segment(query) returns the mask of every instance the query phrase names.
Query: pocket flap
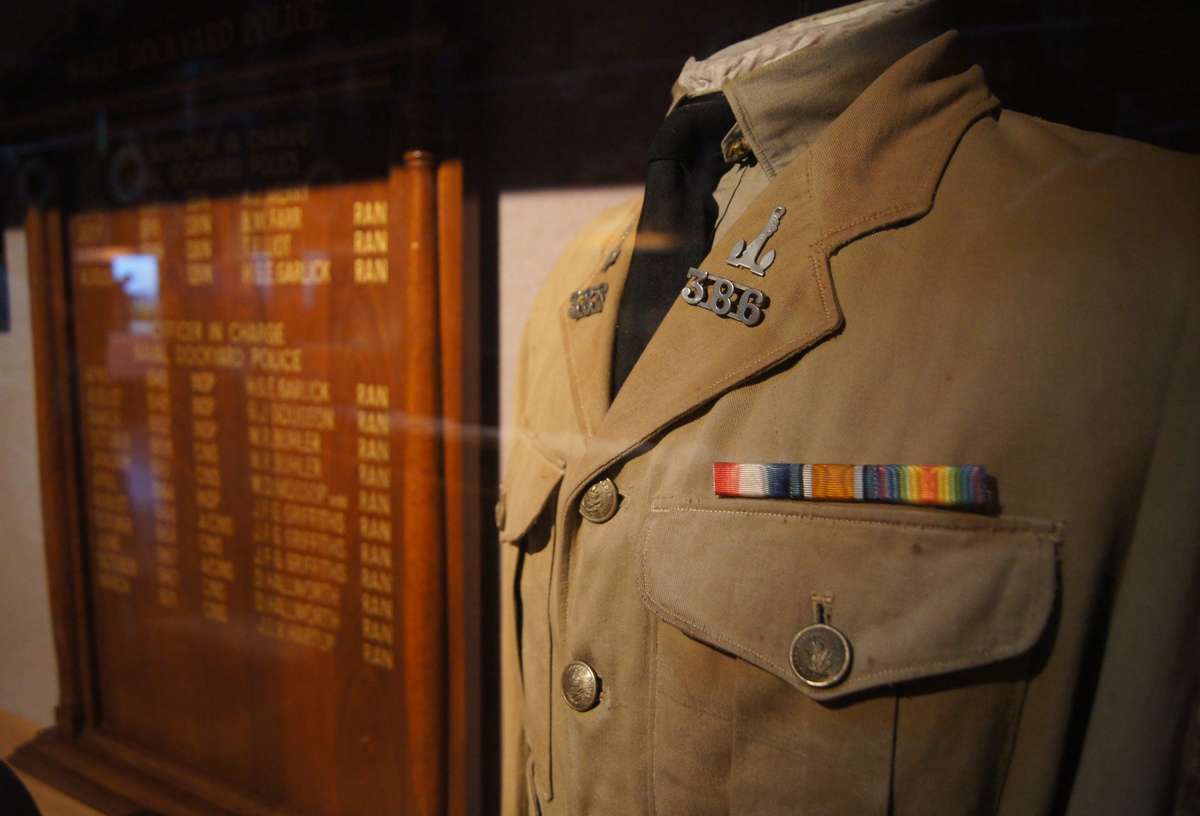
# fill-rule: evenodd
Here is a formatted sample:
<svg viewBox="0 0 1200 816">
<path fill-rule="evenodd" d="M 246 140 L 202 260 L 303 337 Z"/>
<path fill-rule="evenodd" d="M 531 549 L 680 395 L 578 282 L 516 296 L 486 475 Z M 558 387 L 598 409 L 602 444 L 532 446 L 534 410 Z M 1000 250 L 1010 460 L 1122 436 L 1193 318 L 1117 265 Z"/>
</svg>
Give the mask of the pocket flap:
<svg viewBox="0 0 1200 816">
<path fill-rule="evenodd" d="M 496 518 L 502 542 L 514 542 L 522 538 L 541 513 L 551 495 L 555 492 L 564 474 L 564 463 L 558 462 L 542 452 L 528 434 L 518 432 L 509 453 L 496 510 Z"/>
<path fill-rule="evenodd" d="M 1057 527 L 1049 522 L 999 520 L 911 508 L 854 508 L 860 512 L 808 508 L 792 511 L 754 509 L 752 501 L 725 508 L 655 503 L 643 532 L 640 571 L 644 604 L 660 617 L 693 637 L 769 671 L 816 699 L 828 700 L 884 685 L 981 666 L 1021 654 L 1035 645 L 1047 625 L 1056 593 Z M 790 665 L 792 642 L 800 630 L 814 622 L 814 596 L 832 598 L 829 622 L 849 640 L 851 655 L 849 672 L 833 687 L 815 689 L 799 678 Z"/>
</svg>

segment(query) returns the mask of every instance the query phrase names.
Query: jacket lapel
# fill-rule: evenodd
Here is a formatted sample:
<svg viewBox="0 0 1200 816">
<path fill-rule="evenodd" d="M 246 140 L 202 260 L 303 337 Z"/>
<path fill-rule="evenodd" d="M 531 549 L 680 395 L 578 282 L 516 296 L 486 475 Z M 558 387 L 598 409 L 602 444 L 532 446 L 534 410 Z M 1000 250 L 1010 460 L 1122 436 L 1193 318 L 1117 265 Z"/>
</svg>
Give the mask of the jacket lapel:
<svg viewBox="0 0 1200 816">
<path fill-rule="evenodd" d="M 582 488 L 615 460 L 639 447 L 658 432 L 751 378 L 832 337 L 842 323 L 830 272 L 830 257 L 841 247 L 864 234 L 924 215 L 932 205 L 937 183 L 959 139 L 973 121 L 998 107 L 977 66 L 964 69 L 956 57 L 956 34 L 952 31 L 920 47 L 890 68 L 823 132 L 810 149 L 782 170 L 698 267 L 706 273 L 763 290 L 770 299 L 761 323 L 750 327 L 677 299 L 593 434 L 583 454 L 568 463 L 559 504 L 560 522 Z M 724 263 L 735 240 L 754 241 L 776 205 L 787 208 L 776 233 L 763 245 L 761 256 L 774 249 L 775 259 L 763 278 Z M 608 388 L 616 297 L 610 289 L 613 306 L 606 324 L 603 389 Z M 585 339 L 573 332 L 570 345 L 577 347 Z M 586 401 L 593 407 L 600 404 L 593 393 Z M 681 287 L 687 271 L 680 270 Z"/>
<path fill-rule="evenodd" d="M 575 282 L 576 288 L 567 293 L 558 311 L 558 326 L 563 345 L 574 408 L 585 439 L 594 436 L 609 408 L 612 356 L 619 302 L 630 265 L 634 239 L 634 228 L 641 205 L 640 197 L 622 208 L 613 220 L 614 226 L 597 254 L 594 265 L 586 266 L 585 275 Z M 568 309 L 572 292 L 605 285 L 603 307 L 600 312 L 576 319 L 571 316 Z"/>
<path fill-rule="evenodd" d="M 811 199 L 807 194 L 803 170 L 793 163 L 771 183 L 699 265 L 698 270 L 764 291 L 769 300 L 760 323 L 751 327 L 677 298 L 639 359 L 581 457 L 568 465 L 567 477 L 572 487 L 667 425 L 766 368 L 820 341 L 834 332 L 842 320 L 832 295 L 827 266 L 813 248 L 813 233 L 803 227 L 812 222 Z M 763 278 L 724 263 L 733 243 L 740 238 L 749 243 L 759 234 L 776 204 L 787 208 L 777 232 L 764 244 L 763 252 L 775 250 L 775 259 Z"/>
</svg>

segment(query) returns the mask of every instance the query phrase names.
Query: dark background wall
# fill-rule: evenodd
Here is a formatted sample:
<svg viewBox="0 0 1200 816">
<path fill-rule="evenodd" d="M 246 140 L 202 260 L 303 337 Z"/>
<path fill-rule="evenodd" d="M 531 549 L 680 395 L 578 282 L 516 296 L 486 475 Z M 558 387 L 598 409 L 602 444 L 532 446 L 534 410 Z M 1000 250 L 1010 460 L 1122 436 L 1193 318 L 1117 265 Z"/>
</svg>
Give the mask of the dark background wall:
<svg viewBox="0 0 1200 816">
<path fill-rule="evenodd" d="M 409 66 L 392 90 L 419 82 L 459 116 L 439 134 L 447 142 L 474 143 L 493 180 L 504 188 L 636 180 L 674 76 L 687 56 L 700 56 L 789 20 L 842 4 L 832 0 L 765 0 L 755 3 L 682 3 L 659 0 L 580 2 L 525 0 L 519 3 L 337 2 L 330 0 L 184 0 L 165 4 L 131 0 L 48 0 L 9 5 L 0 32 L 0 160 L 11 164 L 32 147 L 99 139 L 97 127 L 159 114 L 177 124 L 200 121 L 217 107 L 282 89 L 269 65 L 321 61 L 324 70 L 305 73 L 304 80 L 351 89 L 381 66 Z M 1188 0 L 944 0 L 948 23 L 960 28 L 1006 106 L 1089 129 L 1116 133 L 1183 150 L 1200 150 L 1200 61 L 1193 43 L 1200 21 L 1200 4 Z M 240 82 L 215 96 L 208 93 L 222 74 L 237 74 Z"/>
<path fill-rule="evenodd" d="M 520 187 L 639 180 L 646 148 L 667 104 L 670 85 L 687 56 L 703 57 L 725 46 L 806 14 L 845 4 L 834 2 L 786 2 L 677 4 L 668 2 L 566 3 L 555 0 L 531 0 L 509 9 L 498 3 L 461 20 L 465 82 L 453 90 L 467 107 L 481 106 L 488 133 L 485 152 L 499 185 Z M 959 28 L 1005 106 L 1087 129 L 1111 132 L 1182 150 L 1200 150 L 1200 62 L 1192 42 L 1200 16 L 1195 2 L 1121 2 L 1117 0 L 995 0 L 972 2 L 945 2 L 946 26 Z"/>
</svg>

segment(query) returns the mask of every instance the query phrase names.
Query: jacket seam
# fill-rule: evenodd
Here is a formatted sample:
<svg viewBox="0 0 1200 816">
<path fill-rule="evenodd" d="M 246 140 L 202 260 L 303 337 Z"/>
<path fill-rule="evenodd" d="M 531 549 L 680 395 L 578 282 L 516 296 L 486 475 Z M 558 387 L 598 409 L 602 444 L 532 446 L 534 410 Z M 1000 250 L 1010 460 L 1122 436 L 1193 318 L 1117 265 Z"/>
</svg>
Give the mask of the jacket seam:
<svg viewBox="0 0 1200 816">
<path fill-rule="evenodd" d="M 648 640 L 648 666 L 651 674 L 649 686 L 649 703 L 650 735 L 648 751 L 650 760 L 647 764 L 647 795 L 648 813 L 652 816 L 656 813 L 655 778 L 657 732 L 658 726 L 655 696 L 658 689 L 657 643 L 658 637 L 657 620 L 650 621 L 654 628 Z"/>
<path fill-rule="evenodd" d="M 1006 752 L 1003 767 L 1004 771 L 992 804 L 992 814 L 999 813 L 1004 799 L 1004 794 L 1011 778 L 1012 764 L 1015 753 L 1021 725 L 1029 695 L 1029 683 L 1027 679 L 1022 682 L 1020 698 L 1013 713 L 1013 729 Z"/>
<path fill-rule="evenodd" d="M 1033 521 L 981 526 L 967 525 L 941 524 L 930 522 L 912 522 L 897 520 L 853 518 L 848 516 L 826 515 L 810 513 L 790 513 L 770 511 L 692 507 L 681 505 L 672 506 L 652 504 L 649 512 L 660 514 L 675 512 L 686 512 L 778 518 L 783 520 L 812 521 L 851 525 L 893 527 L 918 530 L 922 529 L 953 532 L 1024 533 L 1046 538 L 1053 543 L 1060 539 L 1059 526 L 1052 522 Z"/>
</svg>

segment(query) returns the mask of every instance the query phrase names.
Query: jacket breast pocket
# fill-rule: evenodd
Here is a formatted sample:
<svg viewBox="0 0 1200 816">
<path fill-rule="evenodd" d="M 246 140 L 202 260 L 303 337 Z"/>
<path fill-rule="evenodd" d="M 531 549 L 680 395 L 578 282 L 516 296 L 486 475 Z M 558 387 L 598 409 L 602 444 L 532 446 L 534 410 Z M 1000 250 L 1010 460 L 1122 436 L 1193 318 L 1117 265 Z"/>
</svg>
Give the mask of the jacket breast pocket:
<svg viewBox="0 0 1200 816">
<path fill-rule="evenodd" d="M 1056 600 L 1058 531 L 1054 524 L 1030 520 L 1002 520 L 937 510 L 730 500 L 704 505 L 655 501 L 640 541 L 640 589 L 644 604 L 658 618 L 654 686 L 653 784 L 659 813 L 987 813 L 993 810 L 1019 715 L 1025 680 L 1036 668 L 1036 646 L 1046 632 Z"/>
</svg>

